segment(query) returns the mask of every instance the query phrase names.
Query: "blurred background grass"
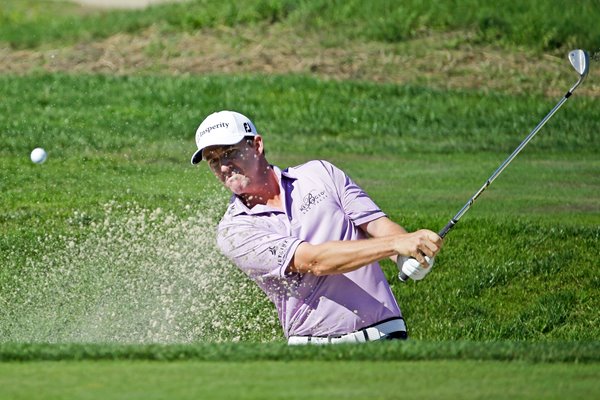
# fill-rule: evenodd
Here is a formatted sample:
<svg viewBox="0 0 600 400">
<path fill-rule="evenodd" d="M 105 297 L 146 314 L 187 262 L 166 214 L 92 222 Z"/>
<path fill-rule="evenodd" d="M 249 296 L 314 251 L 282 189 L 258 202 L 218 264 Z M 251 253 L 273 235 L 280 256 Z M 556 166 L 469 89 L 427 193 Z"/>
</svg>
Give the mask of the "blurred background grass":
<svg viewBox="0 0 600 400">
<path fill-rule="evenodd" d="M 192 0 L 173 4 L 157 5 L 140 12 L 91 10 L 65 1 L 3 0 L 0 15 L 0 40 L 16 48 L 30 48 L 46 43 L 66 43 L 79 40 L 103 38 L 118 32 L 136 33 L 154 24 L 167 31 L 192 31 L 220 26 L 230 26 L 267 24 L 282 24 L 299 31 L 317 31 L 325 41 L 333 44 L 347 39 L 398 42 L 439 31 L 445 32 L 459 30 L 472 33 L 470 40 L 475 44 L 490 44 L 514 47 L 526 47 L 540 51 L 563 51 L 575 46 L 591 48 L 600 44 L 600 29 L 596 23 L 600 5 L 595 0 L 582 0 L 575 2 L 551 0 L 506 1 L 499 7 L 494 3 L 480 0 L 438 1 L 407 0 L 400 3 L 390 0 L 367 2 L 356 0 L 343 1 L 311 0 L 305 1 L 275 0 L 222 1 Z"/>
</svg>

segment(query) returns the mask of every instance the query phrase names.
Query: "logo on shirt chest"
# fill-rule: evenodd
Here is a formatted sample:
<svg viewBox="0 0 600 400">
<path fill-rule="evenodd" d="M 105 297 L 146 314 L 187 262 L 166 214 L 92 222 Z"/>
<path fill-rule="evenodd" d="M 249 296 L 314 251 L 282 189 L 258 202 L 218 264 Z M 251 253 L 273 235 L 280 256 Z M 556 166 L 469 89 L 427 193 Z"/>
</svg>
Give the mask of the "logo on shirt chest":
<svg viewBox="0 0 600 400">
<path fill-rule="evenodd" d="M 303 198 L 302 203 L 299 209 L 302 214 L 306 214 L 313 208 L 326 198 L 328 197 L 327 192 L 323 191 L 312 190 Z"/>
</svg>

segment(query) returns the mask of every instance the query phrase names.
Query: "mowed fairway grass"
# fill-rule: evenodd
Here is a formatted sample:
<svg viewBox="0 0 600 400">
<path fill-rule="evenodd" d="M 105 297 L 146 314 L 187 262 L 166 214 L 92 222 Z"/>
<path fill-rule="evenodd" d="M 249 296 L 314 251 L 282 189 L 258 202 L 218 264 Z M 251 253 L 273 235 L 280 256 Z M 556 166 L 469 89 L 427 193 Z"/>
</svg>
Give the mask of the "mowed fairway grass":
<svg viewBox="0 0 600 400">
<path fill-rule="evenodd" d="M 432 273 L 422 282 L 399 283 L 395 266 L 385 260 L 382 265 L 405 316 L 412 339 L 406 343 L 381 343 L 333 348 L 290 348 L 285 345 L 272 305 L 225 259 L 205 268 L 203 255 L 214 255 L 210 239 L 195 247 L 193 221 L 200 221 L 210 236 L 229 197 L 206 168 L 189 166 L 197 124 L 208 114 L 219 109 L 235 109 L 251 117 L 264 137 L 269 161 L 283 167 L 322 157 L 345 169 L 392 218 L 411 230 L 425 227 L 439 231 L 554 105 L 577 78 L 566 58 L 567 49 L 598 43 L 597 4 L 587 0 L 580 24 L 562 24 L 580 10 L 557 1 L 525 1 L 500 9 L 472 0 L 452 9 L 440 2 L 411 2 L 413 13 L 382 0 L 365 10 L 366 3 L 349 0 L 344 8 L 335 8 L 327 1 L 195 1 L 132 12 L 83 11 L 71 4 L 10 0 L 0 11 L 0 40 L 13 61 L 30 55 L 36 64 L 0 77 L 0 399 L 187 399 L 210 398 L 253 399 L 394 399 L 399 398 L 516 399 L 600 398 L 600 277 L 598 273 L 600 226 L 600 104 L 595 60 L 587 81 L 478 201 L 447 238 Z M 210 73 L 164 70 L 158 62 L 141 73 L 99 74 L 91 70 L 51 72 L 45 69 L 48 55 L 62 46 L 81 53 L 109 37 L 106 56 L 111 58 L 110 36 L 118 33 L 164 35 L 165 40 L 150 41 L 133 59 L 185 55 L 185 47 L 174 45 L 180 35 L 207 34 L 252 57 L 250 36 L 273 28 L 294 37 L 305 34 L 320 37 L 321 49 L 305 49 L 315 59 L 344 44 L 399 46 L 396 55 L 434 57 L 422 66 L 467 62 L 466 54 L 504 54 L 507 58 L 548 60 L 556 70 L 532 71 L 527 63 L 512 66 L 511 82 L 500 83 L 484 64 L 475 76 L 464 76 L 464 87 L 440 85 L 448 70 L 428 67 L 411 83 L 369 82 L 367 73 L 355 80 L 323 77 L 310 72 L 266 74 L 233 69 Z M 34 165 L 28 153 L 40 145 L 49 152 L 47 163 Z M 430 56 L 417 41 L 431 34 L 442 40 Z M 216 273 L 227 279 L 206 287 L 194 275 Z M 211 309 L 191 310 L 189 297 L 206 299 Z M 166 265 L 186 276 L 155 273 Z M 541 90 L 519 90 L 521 83 Z"/>
<path fill-rule="evenodd" d="M 500 342 L 490 343 L 456 341 L 442 342 L 411 341 L 403 343 L 395 342 L 335 346 L 289 347 L 283 343 L 254 344 L 246 343 L 214 345 L 208 344 L 182 345 L 42 345 L 0 345 L 0 357 L 6 361 L 0 365 L 0 397 L 5 398 L 37 398 L 41 392 L 45 399 L 75 398 L 88 399 L 190 399 L 199 397 L 233 399 L 282 399 L 363 398 L 394 399 L 400 397 L 419 398 L 502 399 L 515 397 L 525 399 L 593 398 L 598 394 L 600 372 L 597 361 L 600 349 L 592 343 L 577 342 L 544 344 Z"/>
<path fill-rule="evenodd" d="M 128 399 L 190 399 L 207 398 L 230 399 L 394 399 L 402 398 L 421 399 L 567 399 L 591 399 L 598 395 L 600 374 L 597 364 L 533 364 L 521 362 L 471 361 L 447 361 L 396 362 L 384 361 L 336 361 L 332 362 L 298 361 L 291 363 L 280 361 L 248 362 L 203 362 L 187 361 L 163 362 L 141 361 L 98 361 L 7 363 L 0 364 L 0 397 L 8 399 Z"/>
</svg>

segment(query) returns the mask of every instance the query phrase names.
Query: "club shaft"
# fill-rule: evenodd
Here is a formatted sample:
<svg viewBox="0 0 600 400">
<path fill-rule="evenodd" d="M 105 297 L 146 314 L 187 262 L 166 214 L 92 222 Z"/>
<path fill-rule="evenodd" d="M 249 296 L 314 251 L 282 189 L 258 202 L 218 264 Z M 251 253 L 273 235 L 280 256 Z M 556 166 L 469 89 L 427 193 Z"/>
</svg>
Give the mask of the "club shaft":
<svg viewBox="0 0 600 400">
<path fill-rule="evenodd" d="M 583 80 L 583 77 L 580 77 L 576 84 L 567 92 L 555 106 L 533 130 L 529 134 L 513 152 L 496 170 L 488 179 L 484 184 L 469 200 L 438 234 L 441 238 L 445 237 L 471 207 L 475 201 L 491 184 L 504 170 L 532 139 L 537 133 L 568 99 Z M 401 281 L 406 282 L 409 277 L 401 271 L 400 272 L 399 277 Z"/>
<path fill-rule="evenodd" d="M 472 206 L 477 199 L 496 179 L 532 139 L 538 132 L 566 101 L 572 93 L 572 89 L 565 94 L 565 95 L 534 129 L 529 134 L 512 153 L 495 171 L 481 187 L 467 202 L 449 222 L 439 233 L 440 237 L 444 238 L 448 233 Z"/>
</svg>

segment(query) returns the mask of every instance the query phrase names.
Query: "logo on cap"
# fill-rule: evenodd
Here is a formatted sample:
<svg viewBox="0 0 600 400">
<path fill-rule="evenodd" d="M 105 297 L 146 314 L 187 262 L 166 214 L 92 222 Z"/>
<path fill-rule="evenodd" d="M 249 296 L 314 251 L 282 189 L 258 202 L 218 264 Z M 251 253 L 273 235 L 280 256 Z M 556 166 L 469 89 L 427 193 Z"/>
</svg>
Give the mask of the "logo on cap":
<svg viewBox="0 0 600 400">
<path fill-rule="evenodd" d="M 245 132 L 249 133 L 253 132 L 252 131 L 250 124 L 246 122 L 243 123 L 243 124 Z"/>
<path fill-rule="evenodd" d="M 222 128 L 227 128 L 229 124 L 224 122 L 222 122 L 215 125 L 207 127 L 207 128 L 197 134 L 200 136 L 200 137 L 206 134 L 215 129 Z"/>
</svg>

